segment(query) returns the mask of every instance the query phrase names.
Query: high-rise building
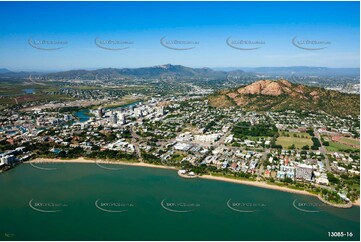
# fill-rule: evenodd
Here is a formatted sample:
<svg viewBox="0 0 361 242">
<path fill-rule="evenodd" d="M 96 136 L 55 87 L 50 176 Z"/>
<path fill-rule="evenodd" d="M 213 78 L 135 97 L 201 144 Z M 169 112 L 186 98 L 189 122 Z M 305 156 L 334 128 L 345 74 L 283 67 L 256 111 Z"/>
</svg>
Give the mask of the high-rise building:
<svg viewBox="0 0 361 242">
<path fill-rule="evenodd" d="M 64 115 L 64 120 L 67 121 L 71 120 L 71 116 L 67 114 Z"/>
<path fill-rule="evenodd" d="M 4 155 L 0 157 L 0 161 L 2 164 L 9 165 L 13 165 L 11 164 L 15 163 L 16 160 L 14 155 Z"/>
<path fill-rule="evenodd" d="M 124 125 L 122 124 L 126 124 L 126 119 L 125 114 L 121 113 L 120 113 L 118 117 L 118 123 Z"/>
<path fill-rule="evenodd" d="M 110 123 L 113 124 L 117 124 L 118 120 L 117 113 L 111 112 L 110 119 Z"/>
<path fill-rule="evenodd" d="M 301 180 L 311 181 L 312 180 L 314 175 L 313 172 L 313 167 L 310 165 L 302 164 L 300 164 L 296 166 L 296 179 Z"/>
<path fill-rule="evenodd" d="M 102 118 L 103 116 L 103 111 L 100 107 L 97 111 L 97 118 Z"/>
<path fill-rule="evenodd" d="M 162 106 L 158 106 L 160 107 L 156 107 L 156 109 L 157 115 L 162 116 L 164 115 L 164 107 Z"/>
<path fill-rule="evenodd" d="M 139 108 L 135 108 L 134 110 L 134 114 L 136 118 L 142 117 L 143 115 L 142 110 Z"/>
</svg>

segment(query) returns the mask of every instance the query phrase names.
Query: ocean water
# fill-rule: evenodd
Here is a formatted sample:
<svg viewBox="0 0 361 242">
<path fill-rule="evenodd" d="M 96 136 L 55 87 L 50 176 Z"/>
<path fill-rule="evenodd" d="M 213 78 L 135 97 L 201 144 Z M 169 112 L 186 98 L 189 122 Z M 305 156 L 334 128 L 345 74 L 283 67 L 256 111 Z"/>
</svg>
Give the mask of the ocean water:
<svg viewBox="0 0 361 242">
<path fill-rule="evenodd" d="M 98 166 L 94 164 L 38 164 L 35 168 L 30 164 L 23 164 L 0 175 L 0 240 L 278 240 L 360 240 L 359 206 L 348 209 L 333 208 L 321 203 L 317 198 L 254 187 L 224 182 L 201 179 L 183 179 L 178 176 L 176 171 L 152 168 L 108 165 Z M 344 232 L 344 237 L 330 237 L 328 232 Z"/>
</svg>

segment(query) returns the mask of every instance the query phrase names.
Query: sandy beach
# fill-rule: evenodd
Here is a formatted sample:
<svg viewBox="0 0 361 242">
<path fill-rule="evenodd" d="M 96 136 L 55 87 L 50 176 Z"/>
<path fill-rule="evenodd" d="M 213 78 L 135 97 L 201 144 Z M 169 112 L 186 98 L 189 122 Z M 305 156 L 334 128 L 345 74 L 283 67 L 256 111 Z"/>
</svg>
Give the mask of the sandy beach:
<svg viewBox="0 0 361 242">
<path fill-rule="evenodd" d="M 201 178 L 215 180 L 219 181 L 235 183 L 245 185 L 254 186 L 262 188 L 271 189 L 286 192 L 300 194 L 304 195 L 308 195 L 317 197 L 317 195 L 310 193 L 306 191 L 293 189 L 291 188 L 283 187 L 275 185 L 268 184 L 265 182 L 251 181 L 243 180 L 239 180 L 230 178 L 214 176 L 210 175 L 203 175 L 198 177 Z"/>
<path fill-rule="evenodd" d="M 79 158 L 66 160 L 68 159 L 60 159 L 42 158 L 38 158 L 24 163 L 80 163 L 97 164 L 95 163 L 102 164 L 111 164 L 122 165 L 133 166 L 142 167 L 157 168 L 164 169 L 177 170 L 177 168 L 175 167 L 168 166 L 164 166 L 152 164 L 141 162 L 134 162 L 116 161 L 98 160 L 94 160 L 86 159 L 82 157 Z"/>
<path fill-rule="evenodd" d="M 24 163 L 80 163 L 97 164 L 95 163 L 102 164 L 111 164 L 131 166 L 144 167 L 165 169 L 172 170 L 179 170 L 175 167 L 158 165 L 141 162 L 132 162 L 118 161 L 96 160 L 92 160 L 81 157 L 76 159 L 60 159 L 42 158 L 38 158 Z M 201 176 L 197 176 L 197 178 L 213 180 L 225 182 L 229 182 L 234 183 L 251 186 L 254 186 L 262 188 L 275 190 L 303 195 L 312 196 L 319 198 L 319 196 L 303 190 L 298 190 L 286 187 L 283 187 L 275 185 L 268 184 L 264 182 L 241 180 L 223 177 L 208 175 L 203 175 Z M 359 199 L 351 204 L 356 206 L 360 206 L 360 199 Z"/>
<path fill-rule="evenodd" d="M 198 177 L 200 178 L 214 180 L 234 183 L 246 185 L 259 187 L 262 188 L 276 190 L 284 192 L 299 194 L 304 195 L 313 196 L 319 198 L 323 203 L 324 201 L 325 200 L 321 199 L 320 199 L 319 195 L 314 194 L 304 190 L 298 190 L 286 187 L 283 187 L 275 185 L 268 184 L 265 182 L 251 181 L 243 180 L 239 180 L 230 178 L 214 176 L 210 175 L 203 175 Z M 354 202 L 351 204 L 356 206 L 360 206 L 360 199 L 359 199 Z M 327 204 L 337 207 L 339 206 L 329 203 Z"/>
<path fill-rule="evenodd" d="M 219 181 L 228 182 L 246 185 L 259 187 L 262 188 L 276 190 L 284 192 L 299 194 L 303 195 L 312 196 L 319 198 L 322 202 L 326 202 L 324 200 L 319 197 L 319 195 L 314 194 L 307 191 L 302 190 L 298 190 L 286 187 L 283 187 L 275 185 L 268 184 L 265 182 L 250 181 L 242 180 L 238 180 L 230 178 L 214 176 L 210 175 L 202 175 L 204 176 L 199 176 L 199 178 L 215 180 Z M 360 206 L 360 199 L 359 199 L 352 203 L 352 205 L 356 206 Z M 342 205 L 340 206 L 333 204 L 327 202 L 329 205 L 341 208 L 346 207 L 348 207 Z"/>
</svg>

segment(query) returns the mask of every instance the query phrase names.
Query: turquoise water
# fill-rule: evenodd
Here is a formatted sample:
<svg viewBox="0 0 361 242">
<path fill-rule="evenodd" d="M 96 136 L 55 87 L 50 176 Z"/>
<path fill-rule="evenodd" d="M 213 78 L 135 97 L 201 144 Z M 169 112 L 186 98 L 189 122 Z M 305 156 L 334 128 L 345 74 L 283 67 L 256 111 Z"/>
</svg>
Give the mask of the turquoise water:
<svg viewBox="0 0 361 242">
<path fill-rule="evenodd" d="M 121 166 L 112 166 L 106 165 L 102 168 L 94 164 L 37 164 L 41 168 L 47 168 L 48 170 L 35 168 L 29 164 L 23 164 L 0 175 L 1 194 L 0 199 L 0 240 L 359 240 L 359 206 L 348 209 L 338 209 L 323 205 L 317 198 L 248 186 L 202 179 L 181 179 L 174 170 Z M 354 237 L 329 238 L 327 232 L 352 232 Z M 301 209 L 314 212 L 305 212 L 295 208 L 294 204 Z M 124 168 L 118 171 L 109 169 Z"/>
<path fill-rule="evenodd" d="M 79 120 L 81 122 L 85 122 L 89 120 L 90 118 L 90 116 L 88 114 L 89 110 L 87 109 L 83 109 L 85 110 L 81 110 L 75 113 L 75 115 Z"/>
<path fill-rule="evenodd" d="M 27 88 L 29 89 L 23 89 L 22 91 L 26 94 L 34 94 L 35 92 L 35 90 L 31 88 Z"/>
</svg>

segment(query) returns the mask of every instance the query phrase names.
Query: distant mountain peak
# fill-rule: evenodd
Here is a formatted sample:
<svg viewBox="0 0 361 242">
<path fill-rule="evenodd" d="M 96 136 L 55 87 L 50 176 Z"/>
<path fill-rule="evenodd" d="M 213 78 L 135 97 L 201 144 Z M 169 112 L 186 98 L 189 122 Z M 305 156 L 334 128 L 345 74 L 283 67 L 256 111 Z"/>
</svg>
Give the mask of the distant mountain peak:
<svg viewBox="0 0 361 242">
<path fill-rule="evenodd" d="M 81 76 L 85 79 L 95 79 L 97 74 L 97 78 L 101 78 L 101 76 L 105 76 L 113 78 L 164 78 L 164 76 L 172 76 L 180 80 L 186 80 L 219 79 L 225 80 L 227 77 L 227 73 L 222 71 L 216 71 L 209 68 L 193 68 L 180 65 L 164 64 L 150 67 L 134 68 L 126 68 L 118 69 L 114 68 L 100 69 L 86 72 L 78 70 L 54 73 L 50 73 L 47 77 L 55 79 L 64 79 L 62 78 L 70 79 Z"/>
<path fill-rule="evenodd" d="M 169 69 L 173 66 L 170 64 L 166 64 L 162 65 L 155 66 L 158 67 L 165 69 Z"/>
<path fill-rule="evenodd" d="M 0 73 L 10 73 L 11 71 L 5 68 L 0 68 Z"/>
<path fill-rule="evenodd" d="M 249 85 L 238 89 L 237 92 L 240 94 L 260 94 L 265 95 L 278 96 L 282 94 L 290 94 L 295 91 L 291 89 L 292 85 L 289 81 L 285 80 L 279 80 L 275 81 L 269 80 L 260 80 Z M 298 92 L 299 92 L 303 90 L 298 89 L 294 90 Z"/>
</svg>

